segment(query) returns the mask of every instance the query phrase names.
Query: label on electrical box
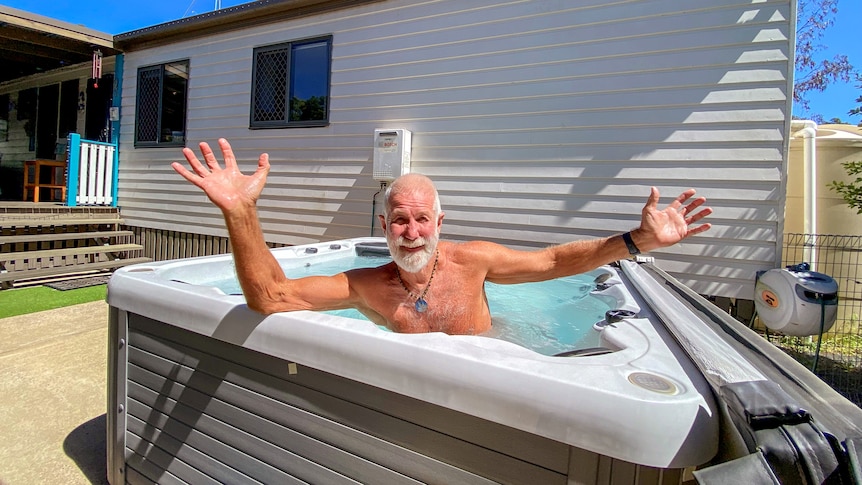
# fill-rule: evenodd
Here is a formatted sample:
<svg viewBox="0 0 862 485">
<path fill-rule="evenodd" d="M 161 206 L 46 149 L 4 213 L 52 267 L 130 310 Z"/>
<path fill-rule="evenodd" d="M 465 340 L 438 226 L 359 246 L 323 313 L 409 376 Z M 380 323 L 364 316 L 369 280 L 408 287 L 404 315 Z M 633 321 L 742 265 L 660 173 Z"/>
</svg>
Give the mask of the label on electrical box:
<svg viewBox="0 0 862 485">
<path fill-rule="evenodd" d="M 377 145 L 380 150 L 385 153 L 392 153 L 397 151 L 398 147 L 397 135 L 381 135 Z"/>
</svg>

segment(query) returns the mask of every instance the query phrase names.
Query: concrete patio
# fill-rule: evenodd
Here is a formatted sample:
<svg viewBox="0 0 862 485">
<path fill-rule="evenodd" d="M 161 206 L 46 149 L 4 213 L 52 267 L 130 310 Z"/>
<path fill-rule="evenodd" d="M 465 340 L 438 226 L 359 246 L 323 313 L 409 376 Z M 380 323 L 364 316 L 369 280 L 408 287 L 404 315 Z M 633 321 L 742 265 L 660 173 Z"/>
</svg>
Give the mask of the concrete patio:
<svg viewBox="0 0 862 485">
<path fill-rule="evenodd" d="M 107 303 L 99 301 L 0 320 L 0 453 L 0 485 L 63 484 L 107 484 L 105 469 L 105 437 L 107 314 Z"/>
</svg>

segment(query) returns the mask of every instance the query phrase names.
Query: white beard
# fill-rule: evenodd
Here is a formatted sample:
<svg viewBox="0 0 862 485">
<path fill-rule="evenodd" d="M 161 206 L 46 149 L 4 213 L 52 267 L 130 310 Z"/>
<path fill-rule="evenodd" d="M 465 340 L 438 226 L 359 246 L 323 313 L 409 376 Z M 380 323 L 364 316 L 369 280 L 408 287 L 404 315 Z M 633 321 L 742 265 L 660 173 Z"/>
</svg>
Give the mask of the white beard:
<svg viewBox="0 0 862 485">
<path fill-rule="evenodd" d="M 415 273 L 421 271 L 430 261 L 435 254 L 437 245 L 439 238 L 436 233 L 428 238 L 419 238 L 413 241 L 406 241 L 403 236 L 394 241 L 387 239 L 387 243 L 393 260 L 399 268 L 408 273 Z M 422 251 L 414 253 L 404 251 L 402 254 L 401 247 L 417 247 L 425 245 Z"/>
</svg>

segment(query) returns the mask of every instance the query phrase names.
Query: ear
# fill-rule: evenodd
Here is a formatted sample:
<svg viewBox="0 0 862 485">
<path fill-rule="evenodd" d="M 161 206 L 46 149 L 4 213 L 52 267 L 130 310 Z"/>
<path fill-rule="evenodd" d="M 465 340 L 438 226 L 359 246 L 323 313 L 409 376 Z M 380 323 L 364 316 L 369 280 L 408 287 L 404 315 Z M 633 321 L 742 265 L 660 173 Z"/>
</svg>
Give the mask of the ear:
<svg viewBox="0 0 862 485">
<path fill-rule="evenodd" d="M 385 236 L 387 232 L 387 227 L 385 215 L 379 214 L 378 217 L 380 224 L 381 227 L 384 233 Z"/>
<path fill-rule="evenodd" d="M 442 229 L 442 223 L 445 216 L 445 213 L 441 211 L 438 216 L 437 225 L 437 231 L 438 235 L 439 235 Z"/>
</svg>

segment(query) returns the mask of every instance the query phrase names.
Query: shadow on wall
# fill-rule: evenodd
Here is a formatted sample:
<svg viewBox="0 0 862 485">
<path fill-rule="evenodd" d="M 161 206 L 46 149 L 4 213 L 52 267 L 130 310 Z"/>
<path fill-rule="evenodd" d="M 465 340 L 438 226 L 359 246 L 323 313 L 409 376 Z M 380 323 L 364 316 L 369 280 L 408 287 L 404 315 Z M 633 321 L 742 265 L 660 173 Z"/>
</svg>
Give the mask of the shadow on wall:
<svg viewBox="0 0 862 485">
<path fill-rule="evenodd" d="M 103 414 L 84 423 L 73 430 L 66 438 L 63 443 L 64 452 L 72 459 L 92 485 L 109 485 L 106 472 L 106 415 Z"/>
</svg>

